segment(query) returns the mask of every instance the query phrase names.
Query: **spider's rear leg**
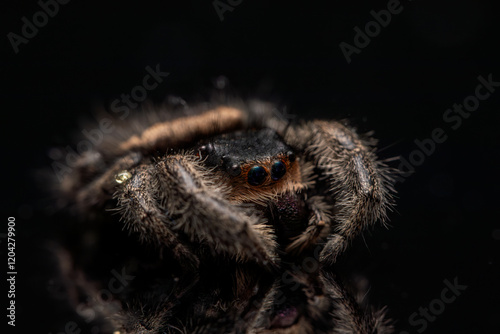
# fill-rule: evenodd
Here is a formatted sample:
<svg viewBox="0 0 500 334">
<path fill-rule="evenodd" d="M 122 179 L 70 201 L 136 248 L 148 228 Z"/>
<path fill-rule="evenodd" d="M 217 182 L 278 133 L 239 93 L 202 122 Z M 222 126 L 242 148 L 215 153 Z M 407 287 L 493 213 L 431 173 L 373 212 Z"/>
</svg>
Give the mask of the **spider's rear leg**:
<svg viewBox="0 0 500 334">
<path fill-rule="evenodd" d="M 187 246 L 183 244 L 169 227 L 173 224 L 163 208 L 159 206 L 160 187 L 158 180 L 154 175 L 154 167 L 149 165 L 141 165 L 129 171 L 132 177 L 114 194 L 118 201 L 118 209 L 129 228 L 133 231 L 139 233 L 140 240 L 147 243 L 151 243 L 160 248 L 166 247 L 180 263 L 184 264 L 188 263 L 192 267 L 198 267 L 199 261 L 197 257 Z"/>
<path fill-rule="evenodd" d="M 274 236 L 269 228 L 260 219 L 245 212 L 244 208 L 233 204 L 222 197 L 226 190 L 212 181 L 213 176 L 195 155 L 176 155 L 168 156 L 156 164 L 162 191 L 161 201 L 170 215 L 175 220 L 174 229 L 182 231 L 194 241 L 201 242 L 209 245 L 214 251 L 234 257 L 238 260 L 254 260 L 265 265 L 273 265 L 276 260 Z"/>
</svg>

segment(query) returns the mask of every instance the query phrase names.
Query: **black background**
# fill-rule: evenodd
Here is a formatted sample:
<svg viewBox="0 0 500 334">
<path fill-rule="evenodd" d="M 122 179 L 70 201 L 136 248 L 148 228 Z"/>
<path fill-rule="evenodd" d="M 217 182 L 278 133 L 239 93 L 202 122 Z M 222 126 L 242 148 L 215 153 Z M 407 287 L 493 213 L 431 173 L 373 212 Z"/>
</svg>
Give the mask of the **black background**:
<svg viewBox="0 0 500 334">
<path fill-rule="evenodd" d="M 18 275 L 17 296 L 17 321 L 50 329 L 48 313 L 59 317 L 57 308 L 44 304 L 48 276 L 44 273 L 44 253 L 38 248 L 54 224 L 44 213 L 45 195 L 38 188 L 34 169 L 49 168 L 53 161 L 48 154 L 51 147 L 74 144 L 83 120 L 91 119 L 96 106 L 106 105 L 142 82 L 147 65 L 171 73 L 148 97 L 157 103 L 169 95 L 181 96 L 189 102 L 208 99 L 215 79 L 222 74 L 228 78 L 233 90 L 244 97 L 259 97 L 287 107 L 287 112 L 299 118 L 349 119 L 361 132 L 374 130 L 379 142 L 379 156 L 384 159 L 400 156 L 407 159 L 417 147 L 413 141 L 429 138 L 433 129 L 442 128 L 448 137 L 412 174 L 397 184 L 397 208 L 390 216 L 390 229 L 378 228 L 366 234 L 344 258 L 341 265 L 370 279 L 371 287 L 369 297 L 374 305 L 388 305 L 390 317 L 396 320 L 397 334 L 405 330 L 413 334 L 423 327 L 409 324 L 410 315 L 440 297 L 445 278 L 469 287 L 426 327 L 425 333 L 499 333 L 500 296 L 498 200 L 499 88 L 455 130 L 442 120 L 445 111 L 474 93 L 480 75 L 500 82 L 498 17 L 491 4 L 485 1 L 402 1 L 403 10 L 348 63 L 339 47 L 341 41 L 353 45 L 355 25 L 362 29 L 372 18 L 369 11 L 386 9 L 387 1 L 366 2 L 344 1 L 326 3 L 245 1 L 224 13 L 221 21 L 211 1 L 108 3 L 73 0 L 59 8 L 59 12 L 15 53 L 7 38 L 8 32 L 21 33 L 23 15 L 30 19 L 40 8 L 36 1 L 11 3 L 1 14 L 2 52 L 0 66 L 2 110 L 2 174 L 1 213 L 5 225 L 9 216 L 15 216 L 18 230 L 16 247 Z M 5 255 L 6 240 L 1 238 L 1 252 Z M 399 161 L 390 164 L 398 168 Z"/>
</svg>

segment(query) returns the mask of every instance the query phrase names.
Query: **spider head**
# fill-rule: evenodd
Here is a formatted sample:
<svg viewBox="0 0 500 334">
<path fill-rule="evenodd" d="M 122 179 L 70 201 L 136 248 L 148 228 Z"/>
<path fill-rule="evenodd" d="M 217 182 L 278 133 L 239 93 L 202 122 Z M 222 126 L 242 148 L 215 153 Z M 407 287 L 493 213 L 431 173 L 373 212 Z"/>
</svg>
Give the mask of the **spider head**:
<svg viewBox="0 0 500 334">
<path fill-rule="evenodd" d="M 291 148 L 283 143 L 282 139 L 270 128 L 257 131 L 245 131 L 222 135 L 214 138 L 208 142 L 201 143 L 198 149 L 198 155 L 206 165 L 214 169 L 214 179 L 218 184 L 227 186 L 229 190 L 228 199 L 234 203 L 254 203 L 259 210 L 268 216 L 268 220 L 276 226 L 286 226 L 286 230 L 292 229 L 293 233 L 286 232 L 286 238 L 299 232 L 302 226 L 304 206 L 297 194 L 303 187 L 300 170 L 299 160 Z"/>
<path fill-rule="evenodd" d="M 299 176 L 295 153 L 286 145 L 282 141 L 276 133 L 268 128 L 258 131 L 237 132 L 213 138 L 210 142 L 199 145 L 198 156 L 203 159 L 208 166 L 215 167 L 223 182 L 228 183 L 240 191 L 259 192 L 263 195 L 267 192 L 281 193 L 293 178 Z"/>
</svg>

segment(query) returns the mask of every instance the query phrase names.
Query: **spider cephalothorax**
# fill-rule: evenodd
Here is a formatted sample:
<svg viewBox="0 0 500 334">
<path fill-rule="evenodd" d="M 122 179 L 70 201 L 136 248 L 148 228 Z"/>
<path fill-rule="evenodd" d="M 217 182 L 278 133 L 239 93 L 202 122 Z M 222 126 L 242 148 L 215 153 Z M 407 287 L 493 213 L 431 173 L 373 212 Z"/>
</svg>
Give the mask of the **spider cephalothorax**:
<svg viewBox="0 0 500 334">
<path fill-rule="evenodd" d="M 383 319 L 383 313 L 361 308 L 336 280 L 331 267 L 353 239 L 365 228 L 377 220 L 383 220 L 391 201 L 391 180 L 386 169 L 375 157 L 372 140 L 360 136 L 343 124 L 333 121 L 289 123 L 275 116 L 273 108 L 263 103 L 251 103 L 245 106 L 199 107 L 173 117 L 165 111 L 157 112 L 147 120 L 130 122 L 91 153 L 80 159 L 77 170 L 62 183 L 62 193 L 83 213 L 103 211 L 105 207 L 118 212 L 118 217 L 132 233 L 127 242 L 140 248 L 151 247 L 159 251 L 158 256 L 144 260 L 155 262 L 154 282 L 157 290 L 136 284 L 124 295 L 118 296 L 124 306 L 120 316 L 111 317 L 116 330 L 134 333 L 172 332 L 183 327 L 184 332 L 313 333 L 390 333 L 390 328 Z M 316 264 L 306 270 L 296 266 L 310 258 Z M 145 267 L 140 270 L 136 266 L 135 273 L 150 278 Z"/>
<path fill-rule="evenodd" d="M 298 194 L 307 187 L 304 182 L 300 164 L 291 148 L 284 144 L 275 131 L 269 129 L 242 131 L 213 138 L 208 143 L 204 143 L 200 146 L 198 155 L 202 158 L 207 166 L 214 167 L 213 177 L 217 179 L 217 183 L 228 185 L 227 199 L 233 204 L 253 203 L 257 212 L 262 212 L 269 223 L 273 224 L 276 233 L 278 229 L 285 229 L 297 235 L 306 228 L 305 210 L 302 199 Z M 292 235 L 288 233 L 282 241 L 286 242 Z M 277 211 L 278 215 L 268 215 Z"/>
</svg>

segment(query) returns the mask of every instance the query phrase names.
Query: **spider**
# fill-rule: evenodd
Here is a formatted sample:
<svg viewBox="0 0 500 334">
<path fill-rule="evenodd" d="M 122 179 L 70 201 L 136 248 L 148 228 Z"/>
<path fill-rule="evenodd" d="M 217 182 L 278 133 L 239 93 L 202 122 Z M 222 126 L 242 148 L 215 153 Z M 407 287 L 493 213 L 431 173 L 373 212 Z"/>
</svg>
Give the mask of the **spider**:
<svg viewBox="0 0 500 334">
<path fill-rule="evenodd" d="M 136 279 L 117 296 L 121 309 L 106 312 L 106 307 L 94 305 L 87 299 L 88 307 L 97 309 L 112 331 L 130 333 L 392 333 L 392 326 L 385 316 L 385 311 L 372 308 L 341 284 L 333 269 L 338 258 L 364 229 L 377 221 L 384 221 L 392 203 L 393 182 L 389 168 L 378 160 L 374 152 L 375 141 L 368 136 L 361 136 L 348 126 L 335 121 L 290 122 L 277 115 L 275 107 L 260 100 L 216 105 L 203 104 L 178 112 L 157 111 L 140 119 L 130 120 L 100 145 L 80 158 L 74 171 L 63 180 L 59 193 L 80 215 L 94 221 L 99 214 L 108 226 L 121 226 L 129 233 L 124 238 L 114 229 L 105 243 L 113 244 L 113 239 L 120 239 L 94 258 L 92 265 L 103 261 L 110 248 L 134 271 Z M 78 289 L 91 296 L 98 289 L 82 283 Z"/>
</svg>

